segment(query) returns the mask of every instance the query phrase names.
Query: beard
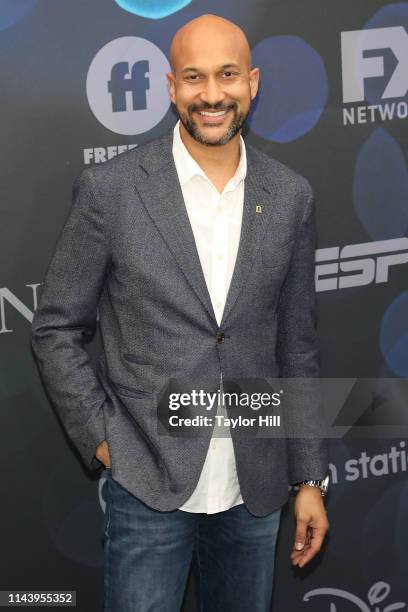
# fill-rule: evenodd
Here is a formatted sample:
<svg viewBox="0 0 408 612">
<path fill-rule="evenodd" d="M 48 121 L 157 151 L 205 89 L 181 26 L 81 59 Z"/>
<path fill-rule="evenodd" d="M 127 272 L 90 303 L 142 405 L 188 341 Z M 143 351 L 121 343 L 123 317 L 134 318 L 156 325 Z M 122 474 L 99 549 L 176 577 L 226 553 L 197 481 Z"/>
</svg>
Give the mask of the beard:
<svg viewBox="0 0 408 612">
<path fill-rule="evenodd" d="M 250 108 L 246 113 L 238 112 L 236 102 L 229 105 L 190 105 L 187 109 L 186 115 L 178 111 L 178 114 L 181 122 L 189 134 L 199 143 L 209 146 L 217 146 L 224 145 L 230 141 L 241 129 L 249 114 Z M 231 122 L 225 133 L 220 137 L 215 140 L 211 140 L 202 134 L 197 124 L 192 117 L 194 111 L 212 111 L 229 110 L 230 108 L 233 112 L 233 117 Z"/>
</svg>

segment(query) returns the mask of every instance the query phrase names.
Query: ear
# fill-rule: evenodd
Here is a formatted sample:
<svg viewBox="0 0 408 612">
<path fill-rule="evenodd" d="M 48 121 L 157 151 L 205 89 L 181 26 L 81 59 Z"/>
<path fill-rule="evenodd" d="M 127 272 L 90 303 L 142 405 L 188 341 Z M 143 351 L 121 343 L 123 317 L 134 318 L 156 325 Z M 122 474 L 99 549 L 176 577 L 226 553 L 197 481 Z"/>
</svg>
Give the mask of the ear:
<svg viewBox="0 0 408 612">
<path fill-rule="evenodd" d="M 253 100 L 256 96 L 258 91 L 259 85 L 260 73 L 260 69 L 257 67 L 251 69 L 249 75 L 250 82 L 251 100 Z"/>
<path fill-rule="evenodd" d="M 175 78 L 174 73 L 170 72 L 166 74 L 167 80 L 168 89 L 170 98 L 172 103 L 175 104 Z"/>
</svg>

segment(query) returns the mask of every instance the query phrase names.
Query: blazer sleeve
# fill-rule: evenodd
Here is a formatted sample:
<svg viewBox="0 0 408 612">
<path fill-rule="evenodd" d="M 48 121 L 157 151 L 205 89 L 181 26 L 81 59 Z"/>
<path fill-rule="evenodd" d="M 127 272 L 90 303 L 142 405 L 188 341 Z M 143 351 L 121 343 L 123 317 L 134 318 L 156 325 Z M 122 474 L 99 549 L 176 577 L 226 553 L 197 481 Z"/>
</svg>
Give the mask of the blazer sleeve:
<svg viewBox="0 0 408 612">
<path fill-rule="evenodd" d="M 281 379 L 287 379 L 284 385 L 290 392 L 283 401 L 283 410 L 286 429 L 286 440 L 288 457 L 289 481 L 293 485 L 307 479 L 321 479 L 328 473 L 328 442 L 322 435 L 324 428 L 321 409 L 319 385 L 320 367 L 319 345 L 317 331 L 317 308 L 315 286 L 315 256 L 316 238 L 315 203 L 313 191 L 305 179 L 302 188 L 305 209 L 297 234 L 288 272 L 283 284 L 278 304 L 277 358 Z"/>
<path fill-rule="evenodd" d="M 96 327 L 98 302 L 110 264 L 110 256 L 106 234 L 106 220 L 91 169 L 85 169 L 74 182 L 71 208 L 47 271 L 40 300 L 33 317 L 31 343 L 40 372 L 49 395 L 56 408 L 65 429 L 88 468 L 95 469 L 103 465 L 94 455 L 97 446 L 105 437 L 103 405 L 106 400 L 106 395 L 98 380 L 90 357 L 84 346 L 85 342 L 93 337 Z"/>
</svg>

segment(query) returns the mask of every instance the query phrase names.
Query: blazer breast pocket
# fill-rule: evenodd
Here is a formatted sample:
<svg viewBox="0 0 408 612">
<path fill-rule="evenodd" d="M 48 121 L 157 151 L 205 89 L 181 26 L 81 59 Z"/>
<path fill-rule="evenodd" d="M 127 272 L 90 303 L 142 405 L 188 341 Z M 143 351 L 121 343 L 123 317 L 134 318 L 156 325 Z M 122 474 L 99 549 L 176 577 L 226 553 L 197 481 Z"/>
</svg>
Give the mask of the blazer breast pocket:
<svg viewBox="0 0 408 612">
<path fill-rule="evenodd" d="M 269 242 L 264 244 L 261 248 L 261 259 L 264 267 L 270 269 L 275 269 L 286 270 L 293 252 L 295 240 L 296 239 L 292 238 L 282 242 Z"/>
</svg>

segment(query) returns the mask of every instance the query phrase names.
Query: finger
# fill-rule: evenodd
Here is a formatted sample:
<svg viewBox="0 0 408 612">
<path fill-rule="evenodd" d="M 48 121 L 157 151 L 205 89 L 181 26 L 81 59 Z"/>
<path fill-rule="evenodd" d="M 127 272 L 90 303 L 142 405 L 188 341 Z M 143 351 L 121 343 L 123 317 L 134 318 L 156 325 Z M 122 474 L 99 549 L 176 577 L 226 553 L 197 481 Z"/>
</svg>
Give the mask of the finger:
<svg viewBox="0 0 408 612">
<path fill-rule="evenodd" d="M 294 545 L 294 549 L 299 551 L 303 549 L 306 543 L 307 529 L 307 522 L 302 519 L 297 519 L 296 529 L 295 536 Z"/>
<path fill-rule="evenodd" d="M 290 555 L 292 559 L 299 559 L 310 545 L 310 543 L 312 536 L 313 532 L 312 528 L 308 525 L 306 532 L 305 544 L 301 550 L 296 550 L 295 546 L 292 550 Z"/>
<path fill-rule="evenodd" d="M 302 567 L 315 556 L 321 547 L 325 536 L 328 530 L 329 526 L 328 522 L 325 522 L 317 527 L 308 527 L 307 541 L 302 551 L 294 551 L 291 555 L 292 564 Z"/>
<path fill-rule="evenodd" d="M 290 556 L 292 565 L 296 566 L 305 556 L 310 547 L 310 543 L 307 543 L 302 550 L 299 551 L 293 550 Z"/>
<path fill-rule="evenodd" d="M 305 551 L 303 556 L 299 561 L 299 567 L 303 567 L 307 563 L 320 551 L 324 538 L 325 532 L 317 531 L 317 533 L 315 529 L 315 531 L 308 547 Z"/>
</svg>

